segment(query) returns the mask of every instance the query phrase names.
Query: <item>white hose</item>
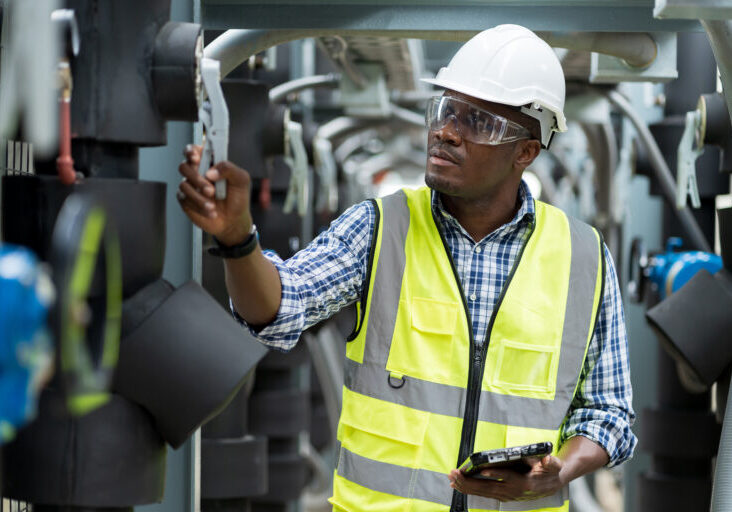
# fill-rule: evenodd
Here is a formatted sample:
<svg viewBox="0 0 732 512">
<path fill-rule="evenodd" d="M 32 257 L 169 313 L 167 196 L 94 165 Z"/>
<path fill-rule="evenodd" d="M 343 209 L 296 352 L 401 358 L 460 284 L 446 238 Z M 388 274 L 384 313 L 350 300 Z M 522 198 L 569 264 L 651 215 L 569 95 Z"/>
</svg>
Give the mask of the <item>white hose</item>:
<svg viewBox="0 0 732 512">
<path fill-rule="evenodd" d="M 269 100 L 273 103 L 284 101 L 289 94 L 316 87 L 334 87 L 338 85 L 341 78 L 339 74 L 335 73 L 331 73 L 326 75 L 319 75 L 307 76 L 283 83 L 271 88 L 269 92 Z"/>
</svg>

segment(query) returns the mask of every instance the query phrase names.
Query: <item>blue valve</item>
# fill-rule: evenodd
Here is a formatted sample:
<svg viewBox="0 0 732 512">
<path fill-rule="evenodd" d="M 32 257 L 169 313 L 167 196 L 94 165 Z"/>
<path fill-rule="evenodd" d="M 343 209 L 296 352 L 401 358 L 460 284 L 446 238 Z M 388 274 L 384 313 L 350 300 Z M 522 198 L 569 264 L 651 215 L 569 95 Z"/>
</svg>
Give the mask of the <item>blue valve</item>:
<svg viewBox="0 0 732 512">
<path fill-rule="evenodd" d="M 52 370 L 53 350 L 46 325 L 47 312 L 54 298 L 54 289 L 50 278 L 34 254 L 29 249 L 7 244 L 0 246 L 0 444 L 13 438 L 17 429 L 32 419 L 36 410 L 37 394 Z"/>
<path fill-rule="evenodd" d="M 679 289 L 691 279 L 699 270 L 705 270 L 712 274 L 718 272 L 723 266 L 721 257 L 715 254 L 701 251 L 680 251 L 683 245 L 681 238 L 671 236 L 666 243 L 666 252 L 654 255 L 649 260 L 648 279 L 656 285 L 661 299 L 663 299 Z"/>
</svg>

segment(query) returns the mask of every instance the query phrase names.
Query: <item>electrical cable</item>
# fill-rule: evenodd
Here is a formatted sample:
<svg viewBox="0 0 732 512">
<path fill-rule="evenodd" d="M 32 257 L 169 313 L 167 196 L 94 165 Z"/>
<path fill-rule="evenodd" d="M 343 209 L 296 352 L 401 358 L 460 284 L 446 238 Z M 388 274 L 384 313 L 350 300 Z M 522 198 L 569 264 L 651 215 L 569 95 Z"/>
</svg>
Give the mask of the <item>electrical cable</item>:
<svg viewBox="0 0 732 512">
<path fill-rule="evenodd" d="M 666 200 L 673 208 L 683 228 L 693 245 L 700 250 L 711 253 L 711 247 L 688 206 L 681 209 L 675 209 L 676 193 L 676 186 L 674 178 L 653 136 L 645 123 L 626 98 L 614 89 L 604 93 L 607 98 L 629 119 L 636 129 L 640 139 L 646 147 L 655 176 L 660 185 Z"/>
</svg>

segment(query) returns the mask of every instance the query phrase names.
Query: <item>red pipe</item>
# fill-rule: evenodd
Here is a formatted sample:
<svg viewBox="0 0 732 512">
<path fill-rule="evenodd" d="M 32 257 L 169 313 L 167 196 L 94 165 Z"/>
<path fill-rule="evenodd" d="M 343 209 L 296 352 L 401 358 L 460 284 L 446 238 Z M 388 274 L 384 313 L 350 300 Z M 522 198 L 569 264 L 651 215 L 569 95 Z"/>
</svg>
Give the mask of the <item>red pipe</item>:
<svg viewBox="0 0 732 512">
<path fill-rule="evenodd" d="M 74 168 L 74 163 L 71 154 L 71 97 L 70 74 L 67 63 L 66 73 L 69 73 L 68 81 L 63 88 L 59 102 L 59 155 L 56 161 L 57 170 L 60 181 L 65 185 L 69 185 L 76 182 L 76 172 Z"/>
</svg>

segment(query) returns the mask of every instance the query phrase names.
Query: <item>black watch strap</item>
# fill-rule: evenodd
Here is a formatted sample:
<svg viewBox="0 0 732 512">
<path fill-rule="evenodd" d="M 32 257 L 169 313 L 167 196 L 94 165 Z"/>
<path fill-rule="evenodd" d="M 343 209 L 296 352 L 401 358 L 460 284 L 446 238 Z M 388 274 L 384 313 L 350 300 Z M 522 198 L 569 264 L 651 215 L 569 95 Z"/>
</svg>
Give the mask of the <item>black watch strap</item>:
<svg viewBox="0 0 732 512">
<path fill-rule="evenodd" d="M 229 259 L 240 258 L 248 255 L 254 251 L 258 244 L 259 238 L 257 230 L 255 225 L 253 225 L 249 235 L 245 240 L 238 244 L 233 246 L 227 246 L 223 244 L 215 237 L 213 237 L 216 244 L 214 247 L 208 248 L 208 253 L 214 256 Z"/>
</svg>

